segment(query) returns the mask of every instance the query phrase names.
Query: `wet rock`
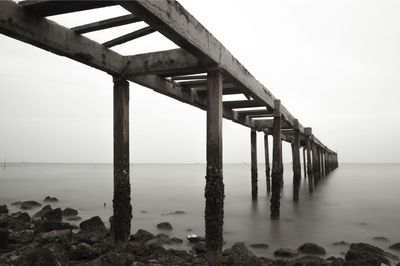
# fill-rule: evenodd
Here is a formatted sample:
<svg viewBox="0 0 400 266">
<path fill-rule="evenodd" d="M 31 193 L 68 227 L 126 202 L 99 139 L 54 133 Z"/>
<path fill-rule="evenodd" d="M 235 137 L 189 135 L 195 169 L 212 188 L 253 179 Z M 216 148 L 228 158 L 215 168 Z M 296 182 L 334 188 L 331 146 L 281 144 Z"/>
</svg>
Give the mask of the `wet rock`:
<svg viewBox="0 0 400 266">
<path fill-rule="evenodd" d="M 68 208 L 65 208 L 62 212 L 62 216 L 65 217 L 77 216 L 78 215 L 78 211 L 75 209 L 67 207 Z"/>
<path fill-rule="evenodd" d="M 68 260 L 63 250 L 55 246 L 51 247 L 36 247 L 31 250 L 22 260 L 21 266 L 29 266 L 33 265 L 38 266 L 65 266 L 69 265 Z"/>
<path fill-rule="evenodd" d="M 10 204 L 13 206 L 21 206 L 22 202 L 21 201 L 17 201 Z"/>
<path fill-rule="evenodd" d="M 338 241 L 340 242 L 335 242 L 334 241 L 333 246 L 346 246 L 350 245 L 346 242 L 344 241 Z"/>
<path fill-rule="evenodd" d="M 396 250 L 400 250 L 400 242 L 394 244 L 388 247 L 391 249 Z"/>
<path fill-rule="evenodd" d="M 343 258 L 337 257 L 330 257 L 326 259 L 326 260 L 332 264 L 329 265 L 334 266 L 344 266 L 345 264 L 345 260 Z"/>
<path fill-rule="evenodd" d="M 157 234 L 156 237 L 157 238 L 164 244 L 169 244 L 171 239 L 170 238 L 168 235 L 161 233 L 159 234 Z"/>
<path fill-rule="evenodd" d="M 24 210 L 28 210 L 42 206 L 42 204 L 35 201 L 24 201 L 20 206 L 20 208 Z"/>
<path fill-rule="evenodd" d="M 85 243 L 79 243 L 76 245 L 72 246 L 71 250 L 68 254 L 69 259 L 72 261 L 91 260 L 94 259 L 100 255 L 93 249 L 93 247 Z"/>
<path fill-rule="evenodd" d="M 163 216 L 168 215 L 182 215 L 186 214 L 184 211 L 178 210 L 174 212 L 166 213 L 162 214 Z"/>
<path fill-rule="evenodd" d="M 36 242 L 41 246 L 45 245 L 46 244 L 56 244 L 60 246 L 65 248 L 69 248 L 71 243 L 72 236 L 72 232 L 69 228 L 64 230 L 55 230 L 48 232 L 41 233 L 36 236 L 35 241 Z"/>
<path fill-rule="evenodd" d="M 68 223 L 64 223 L 59 221 L 53 221 L 43 220 L 45 221 L 41 221 L 35 229 L 34 232 L 34 234 L 36 234 L 44 232 L 49 232 L 55 230 L 60 230 L 73 229 L 73 227 L 72 225 Z"/>
<path fill-rule="evenodd" d="M 246 265 L 259 266 L 264 265 L 263 261 L 259 258 L 258 258 L 249 250 L 247 248 L 244 243 L 240 242 L 234 244 L 231 249 L 227 249 L 222 252 L 222 256 L 221 260 L 224 265 L 237 266 Z"/>
<path fill-rule="evenodd" d="M 0 205 L 0 214 L 8 214 L 9 211 L 7 205 Z"/>
<path fill-rule="evenodd" d="M 385 237 L 381 236 L 377 236 L 379 237 L 373 237 L 373 240 L 377 241 L 381 241 L 385 242 L 389 241 L 389 239 Z"/>
<path fill-rule="evenodd" d="M 44 214 L 45 215 L 48 212 L 52 210 L 53 210 L 51 206 L 49 205 L 44 206 L 40 211 L 39 211 L 32 216 L 35 217 L 42 218 Z"/>
<path fill-rule="evenodd" d="M 172 225 L 168 222 L 164 222 L 157 224 L 157 227 L 158 229 L 170 231 L 173 230 Z"/>
<path fill-rule="evenodd" d="M 326 253 L 325 249 L 322 247 L 316 244 L 312 243 L 305 243 L 301 245 L 297 250 L 302 253 L 314 255 L 325 255 Z"/>
<path fill-rule="evenodd" d="M 265 243 L 256 243 L 254 244 L 250 244 L 249 246 L 253 248 L 262 249 L 268 249 L 269 247 L 269 245 Z"/>
<path fill-rule="evenodd" d="M 134 255 L 131 254 L 127 252 L 115 253 L 117 252 L 110 252 L 106 254 L 99 257 L 94 260 L 78 264 L 80 266 L 100 266 L 119 265 L 132 265 L 135 259 Z"/>
<path fill-rule="evenodd" d="M 188 236 L 186 237 L 189 242 L 191 243 L 195 243 L 201 241 L 205 241 L 205 238 L 194 234 L 188 234 L 190 235 L 186 235 Z"/>
<path fill-rule="evenodd" d="M 377 247 L 368 244 L 362 243 L 354 243 L 350 245 L 350 249 L 346 252 L 345 259 L 347 264 L 351 263 L 351 265 L 361 265 L 368 266 L 379 265 L 382 263 L 389 265 L 391 264 L 388 258 L 395 259 L 395 256 Z"/>
<path fill-rule="evenodd" d="M 54 209 L 50 210 L 43 214 L 42 219 L 43 220 L 52 221 L 56 221 L 61 222 L 62 218 L 62 210 L 59 208 Z"/>
<path fill-rule="evenodd" d="M 206 246 L 204 241 L 200 241 L 198 242 L 197 242 L 193 245 L 192 250 L 197 254 L 205 254 L 206 252 Z"/>
<path fill-rule="evenodd" d="M 141 229 L 139 229 L 135 234 L 130 236 L 130 241 L 145 242 L 149 241 L 150 240 L 155 238 L 156 236 L 149 232 L 145 230 Z"/>
<path fill-rule="evenodd" d="M 179 238 L 175 237 L 173 237 L 170 239 L 170 243 L 175 244 L 179 244 L 183 243 L 183 240 Z"/>
<path fill-rule="evenodd" d="M 51 203 L 54 202 L 52 203 L 56 202 L 60 202 L 59 201 L 56 197 L 46 196 L 44 200 L 43 201 L 43 202 L 47 202 Z"/>
<path fill-rule="evenodd" d="M 73 221 L 71 222 L 78 221 L 82 220 L 83 219 L 79 216 L 74 216 L 72 217 L 65 218 L 69 221 Z"/>
<path fill-rule="evenodd" d="M 289 258 L 293 258 L 297 256 L 298 256 L 298 252 L 295 250 L 288 248 L 280 248 L 276 250 L 275 249 L 274 256 L 278 257 Z"/>
<path fill-rule="evenodd" d="M 317 256 L 314 256 L 308 255 L 298 258 L 294 259 L 294 260 L 289 262 L 288 265 L 293 266 L 332 266 L 332 263 L 325 260 Z"/>
<path fill-rule="evenodd" d="M 28 213 L 24 212 L 17 212 L 4 217 L 4 220 L 1 221 L 1 224 L 5 227 L 10 228 L 8 229 L 15 230 L 30 229 L 31 227 L 31 218 Z"/>
<path fill-rule="evenodd" d="M 80 223 L 79 227 L 83 230 L 97 231 L 101 231 L 105 230 L 105 226 L 104 223 L 99 216 L 95 216 L 91 218 Z"/>
<path fill-rule="evenodd" d="M 8 230 L 4 228 L 0 228 L 0 249 L 4 249 L 7 248 L 9 241 L 9 232 Z"/>
<path fill-rule="evenodd" d="M 34 230 L 24 229 L 23 230 L 13 231 L 11 231 L 9 237 L 10 243 L 24 244 L 32 242 L 34 236 L 33 231 Z"/>
</svg>

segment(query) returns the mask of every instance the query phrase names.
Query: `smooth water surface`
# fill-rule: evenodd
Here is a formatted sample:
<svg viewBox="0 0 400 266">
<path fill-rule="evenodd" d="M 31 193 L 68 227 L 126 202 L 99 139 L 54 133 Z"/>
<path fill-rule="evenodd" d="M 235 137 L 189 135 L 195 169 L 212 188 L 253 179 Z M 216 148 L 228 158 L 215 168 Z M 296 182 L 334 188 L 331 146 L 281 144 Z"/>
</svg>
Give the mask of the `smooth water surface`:
<svg viewBox="0 0 400 266">
<path fill-rule="evenodd" d="M 285 181 L 281 204 L 281 220 L 272 222 L 269 217 L 269 201 L 266 190 L 264 165 L 259 165 L 259 197 L 257 203 L 251 200 L 250 164 L 228 164 L 224 166 L 225 200 L 224 238 L 226 242 L 225 247 L 230 247 L 233 243 L 242 241 L 248 244 L 257 243 L 268 243 L 271 247 L 266 250 L 252 250 L 258 255 L 271 256 L 275 249 L 281 247 L 297 248 L 303 242 L 313 242 L 324 246 L 330 255 L 340 255 L 347 247 L 335 247 L 331 244 L 338 241 L 355 242 L 367 242 L 386 249 L 391 243 L 400 242 L 400 193 L 400 164 L 342 164 L 317 186 L 313 195 L 308 194 L 307 180 L 302 177 L 300 196 L 300 202 L 295 205 L 292 201 L 292 166 L 286 163 L 284 177 Z M 133 213 L 132 233 L 141 228 L 157 234 L 156 224 L 163 221 L 169 221 L 175 229 L 169 234 L 184 239 L 190 228 L 195 234 L 204 235 L 204 209 L 205 165 L 199 164 L 188 165 L 160 164 L 136 164 L 131 166 L 131 176 Z M 6 170 L 0 169 L 0 204 L 9 204 L 15 201 L 32 200 L 41 201 L 47 195 L 58 197 L 61 201 L 53 206 L 77 208 L 83 219 L 98 215 L 106 222 L 112 214 L 113 172 L 111 164 L 8 164 Z M 371 239 L 377 236 L 389 237 L 390 242 L 378 242 Z M 164 215 L 177 210 L 186 211 L 184 215 Z M 180 248 L 190 248 L 185 241 Z"/>
</svg>

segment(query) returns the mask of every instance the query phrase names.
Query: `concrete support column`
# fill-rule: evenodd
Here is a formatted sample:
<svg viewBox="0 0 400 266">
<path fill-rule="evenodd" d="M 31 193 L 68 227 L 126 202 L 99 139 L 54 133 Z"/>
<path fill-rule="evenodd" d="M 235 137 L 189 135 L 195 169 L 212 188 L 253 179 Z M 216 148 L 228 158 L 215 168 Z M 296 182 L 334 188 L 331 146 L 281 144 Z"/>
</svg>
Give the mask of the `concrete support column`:
<svg viewBox="0 0 400 266">
<path fill-rule="evenodd" d="M 298 121 L 297 118 L 294 122 L 294 140 L 292 145 L 293 165 L 293 187 L 294 185 L 293 192 L 293 201 L 297 202 L 299 199 L 299 192 L 301 177 L 301 173 L 300 152 L 300 134 Z"/>
<path fill-rule="evenodd" d="M 252 200 L 256 200 L 258 196 L 258 182 L 257 163 L 257 133 L 256 131 L 253 127 L 251 130 L 251 184 Z"/>
<path fill-rule="evenodd" d="M 223 78 L 220 71 L 215 70 L 207 72 L 207 153 L 206 151 L 207 162 L 205 196 L 206 201 L 205 208 L 205 233 L 207 253 L 207 257 L 211 265 L 218 265 L 219 257 L 222 251 L 223 239 L 224 194 L 223 172 L 222 139 L 222 112 L 223 108 L 222 103 Z"/>
<path fill-rule="evenodd" d="M 307 177 L 307 173 L 306 160 L 306 147 L 303 147 L 303 165 L 304 179 L 308 178 Z"/>
<path fill-rule="evenodd" d="M 264 133 L 264 140 L 265 158 L 265 164 L 266 176 L 266 180 L 267 192 L 269 192 L 271 191 L 270 168 L 269 151 L 268 134 L 266 133 Z"/>
<path fill-rule="evenodd" d="M 122 245 L 129 240 L 132 216 L 131 195 L 130 178 L 129 155 L 129 82 L 121 77 L 114 76 L 113 80 L 114 84 L 113 96 L 114 106 L 113 116 L 114 122 L 114 184 L 113 207 L 113 215 L 111 237 L 114 244 L 118 245 Z"/>
<path fill-rule="evenodd" d="M 281 131 L 282 125 L 282 118 L 280 110 L 280 100 L 275 100 L 274 107 L 274 113 L 273 136 L 273 157 L 271 178 L 272 192 L 270 201 L 271 203 L 271 219 L 278 219 L 280 215 L 280 202 L 281 194 L 280 196 L 281 188 L 281 184 L 283 177 L 282 149 Z"/>
<path fill-rule="evenodd" d="M 313 147 L 311 139 L 312 129 L 310 128 L 305 128 L 304 130 L 305 132 L 306 138 L 306 142 L 307 162 L 307 173 L 309 184 L 309 191 L 311 194 L 314 190 L 314 183 L 313 166 L 312 156 Z"/>
</svg>

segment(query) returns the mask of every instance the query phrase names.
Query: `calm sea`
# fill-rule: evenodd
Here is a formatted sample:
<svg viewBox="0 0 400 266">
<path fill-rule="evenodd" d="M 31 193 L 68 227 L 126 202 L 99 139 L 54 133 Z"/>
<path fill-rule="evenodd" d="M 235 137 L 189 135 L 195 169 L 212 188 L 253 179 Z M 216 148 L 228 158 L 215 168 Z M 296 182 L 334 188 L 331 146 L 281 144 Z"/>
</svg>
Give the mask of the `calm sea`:
<svg viewBox="0 0 400 266">
<path fill-rule="evenodd" d="M 284 177 L 285 181 L 281 206 L 281 221 L 271 222 L 269 215 L 269 201 L 266 190 L 264 165 L 259 165 L 259 199 L 255 204 L 251 199 L 250 164 L 224 164 L 225 200 L 225 212 L 224 233 L 225 247 L 230 247 L 233 243 L 242 241 L 248 244 L 259 243 L 268 243 L 271 247 L 267 250 L 252 250 L 258 255 L 270 256 L 275 249 L 281 247 L 297 248 L 303 242 L 313 242 L 324 246 L 330 255 L 339 255 L 347 248 L 331 246 L 336 241 L 357 242 L 367 242 L 386 249 L 391 243 L 400 242 L 400 164 L 342 164 L 325 179 L 320 182 L 313 195 L 309 195 L 307 184 L 302 178 L 299 204 L 292 203 L 292 166 L 286 163 Z M 134 215 L 132 226 L 133 233 L 140 228 L 157 233 L 156 224 L 163 221 L 169 221 L 174 229 L 169 235 L 184 238 L 188 234 L 187 229 L 192 229 L 195 234 L 204 235 L 204 207 L 205 165 L 199 164 L 188 165 L 136 164 L 131 167 L 132 200 Z M 6 170 L 0 169 L 0 204 L 9 204 L 14 201 L 32 200 L 41 201 L 47 195 L 58 197 L 61 201 L 53 206 L 77 208 L 83 219 L 98 215 L 106 222 L 112 213 L 113 173 L 111 164 L 8 164 Z M 377 236 L 389 237 L 389 242 L 379 242 L 372 239 Z M 183 215 L 164 215 L 178 210 L 187 212 Z M 190 248 L 185 241 L 179 248 Z"/>
</svg>

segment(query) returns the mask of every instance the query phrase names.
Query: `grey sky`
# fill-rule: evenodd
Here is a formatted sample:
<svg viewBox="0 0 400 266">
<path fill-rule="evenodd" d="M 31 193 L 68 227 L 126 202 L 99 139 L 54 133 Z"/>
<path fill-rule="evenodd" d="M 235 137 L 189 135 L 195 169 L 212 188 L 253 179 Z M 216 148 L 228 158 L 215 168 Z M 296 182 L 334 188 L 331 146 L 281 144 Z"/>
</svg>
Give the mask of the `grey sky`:
<svg viewBox="0 0 400 266">
<path fill-rule="evenodd" d="M 400 162 L 400 124 L 397 120 L 400 77 L 400 1 L 323 1 L 204 1 L 180 0 L 181 4 L 190 12 L 236 56 L 243 65 L 275 95 L 304 126 L 311 126 L 316 136 L 330 148 L 337 151 L 341 162 Z M 112 80 L 108 75 L 66 58 L 60 57 L 18 41 L 0 35 L 0 160 L 5 157 L 10 161 L 53 162 L 112 162 Z M 138 163 L 188 163 L 205 161 L 205 112 L 131 83 L 131 161 Z M 250 129 L 225 120 L 224 125 L 224 161 L 228 163 L 248 162 L 250 158 Z M 116 51 L 126 55 L 175 48 L 175 45 L 157 33 L 116 47 Z M 74 26 L 125 13 L 120 7 L 96 10 L 51 18 L 63 25 Z M 102 42 L 143 26 L 139 24 L 88 34 L 90 38 Z M 264 162 L 262 134 L 258 133 L 259 162 Z M 290 144 L 284 144 L 284 161 L 291 162 Z"/>
</svg>

